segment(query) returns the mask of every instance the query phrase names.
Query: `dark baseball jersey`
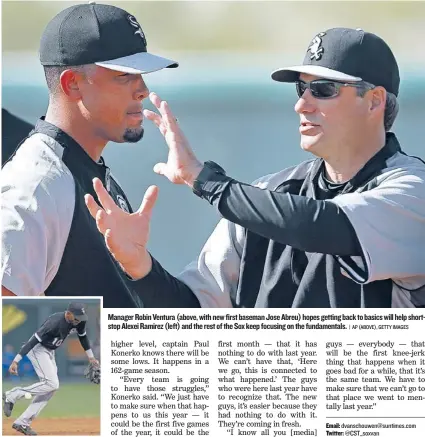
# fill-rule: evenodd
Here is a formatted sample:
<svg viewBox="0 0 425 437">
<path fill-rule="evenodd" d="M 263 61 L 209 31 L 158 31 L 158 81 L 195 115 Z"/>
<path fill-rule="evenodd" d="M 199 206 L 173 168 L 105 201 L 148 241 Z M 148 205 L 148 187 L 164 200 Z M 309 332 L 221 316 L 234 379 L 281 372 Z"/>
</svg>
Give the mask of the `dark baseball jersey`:
<svg viewBox="0 0 425 437">
<path fill-rule="evenodd" d="M 57 349 L 61 345 L 71 332 L 76 331 L 79 337 L 82 337 L 86 335 L 86 322 L 84 321 L 80 322 L 76 327 L 66 321 L 64 312 L 59 312 L 51 315 L 36 332 L 34 335 L 41 344 L 48 349 L 53 350 Z"/>
<path fill-rule="evenodd" d="M 425 165 L 423 160 L 403 154 L 397 139 L 393 133 L 387 133 L 386 145 L 345 185 L 326 182 L 323 159 L 314 159 L 272 175 L 265 176 L 253 186 L 235 181 L 228 177 L 215 173 L 202 185 L 203 196 L 216 207 L 223 217 L 196 260 L 177 277 L 195 293 L 203 307 L 261 307 L 302 308 L 325 307 L 357 308 L 425 307 Z M 154 261 L 153 272 L 146 280 L 156 280 L 158 289 L 173 286 L 164 282 L 160 264 Z"/>
<path fill-rule="evenodd" d="M 44 294 L 48 296 L 103 296 L 103 307 L 161 307 L 165 306 L 180 307 L 199 305 L 195 296 L 190 292 L 163 294 L 162 290 L 149 287 L 147 283 L 130 279 L 108 251 L 103 236 L 99 231 L 85 204 L 84 195 L 89 192 L 97 199 L 92 182 L 95 177 L 100 179 L 117 205 L 129 212 L 133 212 L 125 194 L 102 159 L 96 163 L 74 139 L 55 126 L 41 119 L 27 140 L 19 147 L 12 160 L 5 165 L 2 172 L 2 247 L 1 280 L 3 285 L 13 293 L 20 296 L 36 296 Z M 172 282 L 172 277 L 165 272 Z"/>
</svg>

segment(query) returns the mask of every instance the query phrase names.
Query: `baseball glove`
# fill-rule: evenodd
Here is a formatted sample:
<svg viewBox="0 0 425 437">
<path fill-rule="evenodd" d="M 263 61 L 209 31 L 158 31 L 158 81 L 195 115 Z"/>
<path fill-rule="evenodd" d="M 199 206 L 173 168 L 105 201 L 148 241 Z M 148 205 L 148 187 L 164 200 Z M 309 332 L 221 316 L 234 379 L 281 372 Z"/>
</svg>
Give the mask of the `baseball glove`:
<svg viewBox="0 0 425 437">
<path fill-rule="evenodd" d="M 100 384 L 101 372 L 100 365 L 98 364 L 89 363 L 84 372 L 84 376 L 88 379 L 93 383 L 96 384 Z"/>
</svg>

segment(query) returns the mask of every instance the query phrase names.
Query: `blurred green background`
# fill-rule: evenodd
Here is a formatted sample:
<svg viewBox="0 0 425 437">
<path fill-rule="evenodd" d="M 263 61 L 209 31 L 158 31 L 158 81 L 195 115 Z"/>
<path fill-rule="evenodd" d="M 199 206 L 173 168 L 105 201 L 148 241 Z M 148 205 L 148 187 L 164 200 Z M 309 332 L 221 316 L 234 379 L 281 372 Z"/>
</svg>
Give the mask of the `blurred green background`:
<svg viewBox="0 0 425 437">
<path fill-rule="evenodd" d="M 423 75 L 425 57 L 422 43 L 425 39 L 425 2 L 214 2 L 206 1 L 180 2 L 150 1 L 128 2 L 107 2 L 119 6 L 137 17 L 147 37 L 149 51 L 179 61 L 180 68 L 148 74 L 145 79 L 149 87 L 169 102 L 200 160 L 212 159 L 221 164 L 232 177 L 247 182 L 310 158 L 299 146 L 298 118 L 293 109 L 296 99 L 294 85 L 274 83 L 269 74 L 276 68 L 300 63 L 311 40 L 317 33 L 331 27 L 359 27 L 378 34 L 388 42 L 398 60 L 401 72 L 400 113 L 393 129 L 398 135 L 405 152 L 424 157 L 422 136 L 425 90 Z M 167 149 L 163 139 L 153 126 L 146 122 L 145 138 L 138 144 L 111 144 L 106 148 L 104 156 L 113 173 L 125 190 L 134 208 L 138 207 L 146 188 L 152 183 L 160 186 L 160 194 L 153 216 L 149 250 L 171 272 L 176 274 L 196 256 L 219 218 L 211 206 L 197 198 L 185 187 L 175 186 L 152 172 L 153 165 L 166 159 Z M 3 106 L 32 123 L 46 110 L 47 98 L 42 69 L 36 60 L 39 39 L 45 25 L 59 10 L 76 3 L 64 2 L 6 2 L 2 1 L 3 51 Z"/>
</svg>

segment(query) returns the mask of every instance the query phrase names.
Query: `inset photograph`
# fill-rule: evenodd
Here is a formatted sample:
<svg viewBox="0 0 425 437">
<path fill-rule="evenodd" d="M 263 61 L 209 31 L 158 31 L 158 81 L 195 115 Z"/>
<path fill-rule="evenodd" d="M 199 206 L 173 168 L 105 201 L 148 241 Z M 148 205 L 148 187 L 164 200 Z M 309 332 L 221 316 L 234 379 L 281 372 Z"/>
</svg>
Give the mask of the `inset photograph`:
<svg viewBox="0 0 425 437">
<path fill-rule="evenodd" d="M 2 435 L 100 435 L 101 387 L 101 347 L 100 338 L 101 310 L 102 304 L 101 299 L 93 298 L 86 299 L 54 298 L 43 297 L 30 299 L 14 298 L 2 298 L 2 383 L 3 412 Z"/>
</svg>

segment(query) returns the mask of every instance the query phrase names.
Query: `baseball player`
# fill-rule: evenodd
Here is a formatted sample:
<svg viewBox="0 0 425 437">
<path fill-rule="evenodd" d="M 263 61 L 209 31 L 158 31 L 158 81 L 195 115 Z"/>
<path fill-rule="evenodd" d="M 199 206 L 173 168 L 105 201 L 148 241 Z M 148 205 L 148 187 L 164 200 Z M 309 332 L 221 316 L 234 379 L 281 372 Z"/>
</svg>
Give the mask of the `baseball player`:
<svg viewBox="0 0 425 437">
<path fill-rule="evenodd" d="M 169 148 L 168 162 L 155 165 L 154 170 L 174 183 L 188 185 L 196 195 L 214 205 L 223 218 L 207 242 L 197 260 L 186 268 L 178 278 L 172 278 L 146 250 L 149 214 L 121 214 L 117 208 L 109 208 L 109 197 L 98 179 L 93 182 L 103 209 L 88 194 L 87 205 L 114 256 L 134 279 L 152 287 L 165 300 L 167 295 L 182 295 L 193 292 L 202 307 L 382 307 L 425 307 L 425 162 L 404 153 L 395 134 L 390 131 L 397 114 L 400 79 L 397 62 L 389 46 L 377 35 L 359 29 L 333 28 L 317 34 L 307 48 L 303 64 L 274 71 L 271 76 L 275 81 L 294 83 L 298 99 L 294 108 L 298 116 L 301 148 L 313 154 L 315 158 L 261 179 L 253 185 L 241 183 L 227 176 L 219 165 L 213 162 L 199 163 L 166 103 L 152 92 L 151 100 L 160 113 L 144 110 L 145 116 L 153 121 L 165 138 Z M 150 188 L 144 201 L 151 210 L 156 198 L 157 188 Z"/>
<path fill-rule="evenodd" d="M 47 24 L 40 41 L 40 61 L 44 69 L 49 95 L 49 105 L 45 117 L 40 118 L 29 136 L 2 170 L 2 226 L 0 232 L 2 242 L 0 279 L 2 286 L 2 295 L 31 296 L 59 296 L 92 295 L 103 296 L 104 307 L 134 307 L 151 306 L 158 298 L 155 293 L 129 278 L 109 252 L 85 205 L 84 194 L 90 191 L 93 195 L 92 178 L 99 177 L 108 189 L 114 204 L 126 211 L 132 211 L 125 193 L 112 175 L 102 156 L 107 143 L 138 142 L 144 136 L 142 102 L 150 94 L 142 75 L 178 65 L 175 61 L 151 54 L 147 50 L 146 36 L 136 18 L 128 12 L 118 7 L 91 2 L 72 6 L 60 12 Z M 176 296 L 175 303 L 187 304 L 181 297 Z M 197 301 L 192 294 L 189 299 Z"/>
<path fill-rule="evenodd" d="M 18 363 L 27 354 L 41 382 L 25 387 L 15 387 L 3 394 L 3 410 L 6 417 L 10 417 L 15 403 L 29 394 L 33 397 L 31 404 L 13 423 L 12 428 L 25 435 L 38 435 L 31 427 L 31 423 L 40 413 L 54 394 L 59 388 L 59 382 L 55 357 L 55 350 L 61 346 L 70 333 L 76 331 L 82 346 L 85 351 L 92 366 L 99 366 L 90 346 L 86 331 L 87 316 L 83 304 L 76 302 L 71 302 L 66 311 L 52 314 L 25 344 L 24 344 L 8 369 L 11 374 L 18 375 Z"/>
</svg>

